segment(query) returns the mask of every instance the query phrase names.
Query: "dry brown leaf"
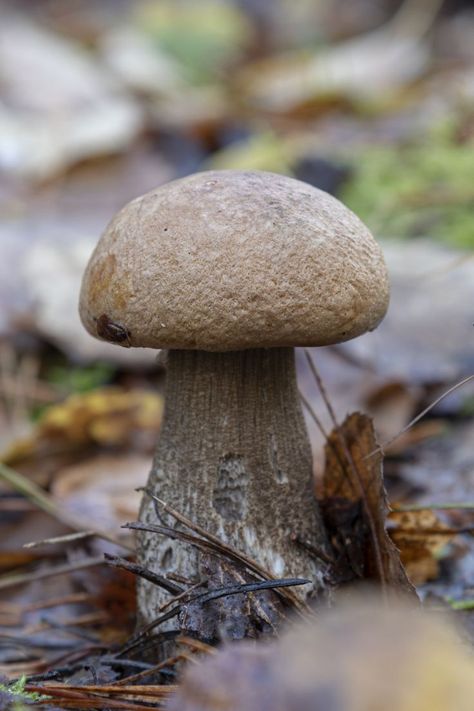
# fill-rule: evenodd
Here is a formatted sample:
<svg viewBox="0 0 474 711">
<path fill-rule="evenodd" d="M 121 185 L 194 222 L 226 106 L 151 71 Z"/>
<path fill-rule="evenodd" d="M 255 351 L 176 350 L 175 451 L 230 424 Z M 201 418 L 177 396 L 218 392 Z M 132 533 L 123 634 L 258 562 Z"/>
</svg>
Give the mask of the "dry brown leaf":
<svg viewBox="0 0 474 711">
<path fill-rule="evenodd" d="M 399 549 L 401 559 L 411 580 L 418 585 L 437 577 L 438 573 L 438 562 L 436 556 L 447 543 L 452 539 L 455 534 L 452 529 L 441 521 L 432 510 L 425 509 L 420 511 L 391 512 L 389 516 L 389 529 L 391 538 Z"/>
<path fill-rule="evenodd" d="M 368 416 L 358 413 L 353 413 L 347 417 L 342 425 L 331 433 L 325 448 L 326 462 L 323 483 L 323 497 L 321 507 L 336 557 L 335 576 L 341 580 L 367 579 L 379 581 L 383 586 L 414 597 L 416 593 L 405 572 L 397 549 L 388 536 L 385 527 L 388 508 L 386 493 L 383 485 L 382 456 L 379 451 L 369 457 L 378 447 L 372 422 Z"/>
</svg>

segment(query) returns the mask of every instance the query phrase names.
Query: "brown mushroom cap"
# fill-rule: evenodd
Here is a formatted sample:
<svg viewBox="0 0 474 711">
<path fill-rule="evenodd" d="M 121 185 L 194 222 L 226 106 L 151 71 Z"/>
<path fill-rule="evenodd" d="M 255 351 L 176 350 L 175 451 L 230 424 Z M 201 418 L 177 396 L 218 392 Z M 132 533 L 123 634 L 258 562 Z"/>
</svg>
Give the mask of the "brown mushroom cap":
<svg viewBox="0 0 474 711">
<path fill-rule="evenodd" d="M 112 220 L 95 249 L 83 278 L 80 302 L 81 319 L 90 334 L 127 346 L 225 351 L 264 347 L 325 345 L 345 341 L 375 328 L 386 313 L 389 295 L 387 273 L 380 248 L 362 222 L 337 199 L 301 181 L 269 172 L 207 171 L 168 183 L 127 204 Z"/>
</svg>

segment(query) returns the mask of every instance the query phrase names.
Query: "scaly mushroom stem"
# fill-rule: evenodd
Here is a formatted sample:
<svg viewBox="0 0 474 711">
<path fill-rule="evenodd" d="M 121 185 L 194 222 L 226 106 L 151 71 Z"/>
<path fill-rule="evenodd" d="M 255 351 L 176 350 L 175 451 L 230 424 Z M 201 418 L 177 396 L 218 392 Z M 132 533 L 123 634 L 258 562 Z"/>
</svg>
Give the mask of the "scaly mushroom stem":
<svg viewBox="0 0 474 711">
<path fill-rule="evenodd" d="M 271 348 L 222 353 L 184 350 L 169 351 L 166 391 L 165 413 L 158 447 L 148 485 L 157 496 L 201 526 L 254 559 L 277 577 L 308 577 L 313 583 L 297 589 L 300 595 L 315 596 L 324 588 L 323 565 L 290 540 L 294 533 L 317 549 L 327 551 L 325 533 L 313 492 L 311 451 L 297 391 L 293 348 Z M 163 574 L 172 571 L 191 580 L 217 575 L 221 579 L 209 581 L 212 588 L 223 584 L 222 570 L 219 574 L 204 556 L 186 544 L 160 538 L 153 534 L 141 534 L 139 541 L 139 563 Z M 158 588 L 140 579 L 138 607 L 142 620 L 147 623 L 157 617 L 159 607 L 169 596 Z M 230 611 L 217 601 L 206 605 L 210 619 L 200 619 L 197 629 L 187 630 L 215 637 Z M 144 496 L 140 518 L 147 523 L 158 523 L 153 501 Z M 272 618 L 267 609 L 253 631 L 245 628 L 241 634 L 256 634 L 268 626 L 265 616 Z M 165 514 L 161 523 L 176 525 L 172 518 Z M 275 593 L 260 593 L 263 599 Z M 240 635 L 232 629 L 230 636 Z"/>
</svg>

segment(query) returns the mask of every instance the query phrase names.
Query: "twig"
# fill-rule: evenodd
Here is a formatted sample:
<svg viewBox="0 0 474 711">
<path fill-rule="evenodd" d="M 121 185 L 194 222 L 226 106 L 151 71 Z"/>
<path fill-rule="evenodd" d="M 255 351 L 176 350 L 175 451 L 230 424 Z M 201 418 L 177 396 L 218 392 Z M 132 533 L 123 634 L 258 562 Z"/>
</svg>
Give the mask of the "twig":
<svg viewBox="0 0 474 711">
<path fill-rule="evenodd" d="M 157 503 L 161 505 L 165 511 L 182 524 L 196 533 L 206 541 L 214 546 L 220 554 L 225 555 L 234 562 L 242 564 L 261 577 L 268 580 L 275 580 L 275 576 L 258 564 L 252 559 L 228 544 L 223 543 L 220 539 L 201 527 L 154 495 L 148 488 L 142 489 Z M 296 609 L 301 613 L 310 613 L 311 611 L 308 605 L 301 600 L 290 590 L 286 591 L 281 591 L 281 595 L 291 602 Z M 172 533 L 177 533 L 173 529 Z"/>
<path fill-rule="evenodd" d="M 75 541 L 80 540 L 97 535 L 96 534 L 96 531 L 91 529 L 86 531 L 78 531 L 80 532 L 39 540 L 33 541 L 23 544 L 23 548 L 27 548 L 29 549 L 37 547 L 44 545 L 52 545 L 60 543 Z"/>
<path fill-rule="evenodd" d="M 175 596 L 169 600 L 161 604 L 159 608 L 159 612 L 162 612 L 169 607 L 175 603 L 178 602 L 184 598 L 191 592 L 207 584 L 207 580 L 205 579 L 197 582 L 192 585 L 187 589 L 186 589 L 181 593 Z"/>
<path fill-rule="evenodd" d="M 165 622 L 177 616 L 182 607 L 182 603 L 180 603 L 167 612 L 161 615 L 151 622 L 147 624 L 144 628 L 130 639 L 125 646 L 124 646 L 117 652 L 117 656 L 120 656 L 134 649 L 139 644 L 141 640 L 145 639 L 148 633 L 164 622 Z"/>
<path fill-rule="evenodd" d="M 99 640 L 97 637 L 82 630 L 71 628 L 78 624 L 77 620 L 71 620 L 68 622 L 61 622 L 53 620 L 45 616 L 40 619 L 44 629 L 56 629 L 76 638 L 81 639 L 93 644 L 98 644 Z M 105 622 L 107 618 L 104 617 L 103 613 L 100 613 L 101 617 L 99 622 Z M 96 618 L 94 622 L 98 621 Z"/>
<path fill-rule="evenodd" d="M 306 398 L 300 390 L 299 395 L 302 402 L 305 407 L 313 420 L 317 426 L 321 434 L 322 434 L 326 441 L 328 441 L 328 434 L 325 429 L 311 404 Z"/>
<path fill-rule="evenodd" d="M 283 579 L 253 583 L 245 583 L 216 589 L 193 597 L 189 602 L 199 602 L 203 604 L 224 597 L 239 594 L 246 594 L 263 590 L 274 589 L 288 587 L 298 586 L 310 583 L 310 579 L 304 579 L 294 578 L 292 579 Z"/>
<path fill-rule="evenodd" d="M 162 588 L 171 594 L 178 595 L 185 592 L 182 587 L 170 581 L 164 577 L 144 567 L 126 560 L 117 556 L 113 556 L 105 553 L 105 559 L 109 565 L 125 570 L 145 579 L 154 584 Z"/>
<path fill-rule="evenodd" d="M 40 686 L 29 684 L 25 684 L 25 691 L 29 692 L 38 693 L 54 698 L 61 703 L 61 708 L 73 708 L 80 709 L 95 708 L 99 709 L 110 708 L 116 708 L 127 709 L 127 711 L 141 711 L 149 707 L 142 704 L 133 703 L 129 700 L 123 701 L 112 699 L 100 693 L 101 687 L 97 687 L 96 693 L 91 693 L 92 687 L 81 686 L 79 687 L 73 687 L 64 685 L 44 686 Z M 177 688 L 170 686 L 164 687 L 170 690 L 161 694 L 155 693 L 155 699 L 165 698 Z M 39 701 L 35 701 L 35 705 L 50 705 L 52 698 Z M 108 691 L 109 687 L 104 687 L 106 694 Z M 138 696 L 139 692 L 135 690 L 135 694 Z M 87 696 L 88 691 L 91 695 Z M 147 697 L 150 695 L 142 694 Z"/>
<path fill-rule="evenodd" d="M 181 653 L 168 658 L 157 664 L 149 668 L 135 674 L 116 681 L 111 683 L 114 687 L 127 686 L 132 682 L 138 681 L 167 667 L 171 667 L 179 661 L 186 659 L 188 659 L 187 655 Z"/>
<path fill-rule="evenodd" d="M 149 699 L 147 700 L 166 698 L 177 690 L 177 685 L 139 685 L 133 686 L 91 685 L 75 686 L 63 684 L 56 684 L 52 686 L 40 686 L 32 684 L 25 684 L 25 691 L 45 695 L 59 699 L 74 699 L 81 700 L 86 707 L 96 706 L 99 701 L 106 702 L 104 706 L 132 709 L 138 708 L 142 709 L 150 707 L 130 705 L 130 701 L 122 702 L 108 698 L 107 694 L 120 695 L 127 697 L 134 696 L 139 698 L 133 700 Z"/>
<path fill-rule="evenodd" d="M 185 636 L 181 636 L 176 639 L 177 644 L 182 644 L 190 648 L 194 651 L 208 654 L 213 655 L 217 653 L 216 648 L 200 640 Z"/>
<path fill-rule="evenodd" d="M 24 605 L 19 605 L 13 606 L 21 613 L 28 612 L 71 604 L 84 603 L 90 603 L 94 601 L 94 596 L 86 592 L 81 592 L 77 593 L 74 593 L 31 603 Z M 3 605 L 0 603 L 0 611 Z"/>
</svg>

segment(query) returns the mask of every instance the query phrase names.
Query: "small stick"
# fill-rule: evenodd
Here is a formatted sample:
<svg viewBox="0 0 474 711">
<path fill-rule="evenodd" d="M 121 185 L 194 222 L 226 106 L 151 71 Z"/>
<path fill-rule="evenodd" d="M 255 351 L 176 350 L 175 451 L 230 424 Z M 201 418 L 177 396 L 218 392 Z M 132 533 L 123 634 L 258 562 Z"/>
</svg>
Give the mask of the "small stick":
<svg viewBox="0 0 474 711">
<path fill-rule="evenodd" d="M 328 435 L 321 421 L 317 415 L 313 407 L 300 390 L 299 393 L 300 398 L 303 404 L 311 416 L 311 417 L 317 426 L 321 434 L 322 434 L 326 441 L 328 440 Z"/>
<path fill-rule="evenodd" d="M 92 530 L 81 531 L 74 533 L 48 538 L 46 539 L 33 541 L 25 543 L 22 547 L 30 549 L 44 545 L 51 545 L 55 544 L 80 540 L 97 535 L 96 534 L 96 531 L 91 529 Z"/>
<path fill-rule="evenodd" d="M 125 570 L 145 579 L 154 584 L 164 589 L 171 594 L 176 595 L 185 592 L 182 587 L 172 582 L 160 575 L 137 564 L 128 561 L 117 556 L 113 556 L 106 553 L 105 555 L 105 559 L 109 565 Z"/>
<path fill-rule="evenodd" d="M 194 651 L 213 655 L 217 653 L 216 648 L 200 640 L 185 636 L 179 636 L 176 641 L 178 644 L 182 644 L 190 648 Z"/>
<path fill-rule="evenodd" d="M 181 593 L 175 596 L 169 600 L 160 605 L 159 609 L 160 613 L 169 607 L 176 602 L 180 601 L 184 598 L 191 592 L 204 585 L 208 581 L 198 581 L 188 588 Z"/>
<path fill-rule="evenodd" d="M 39 601 L 22 606 L 18 606 L 19 612 L 26 612 L 50 608 L 64 605 L 80 603 L 92 603 L 94 600 L 94 596 L 86 592 L 80 592 L 53 598 L 47 600 Z M 1 603 L 0 608 L 1 610 Z"/>
<path fill-rule="evenodd" d="M 259 565 L 252 559 L 228 544 L 224 544 L 221 540 L 201 527 L 154 495 L 148 488 L 143 489 L 151 498 L 162 506 L 164 510 L 185 526 L 201 536 L 206 540 L 214 544 L 222 554 L 226 553 L 233 561 L 237 560 L 244 564 L 250 570 L 267 580 L 275 580 L 275 577 L 265 569 Z M 303 602 L 291 591 L 285 591 L 285 595 L 300 612 L 311 612 L 309 606 Z"/>
<path fill-rule="evenodd" d="M 163 668 L 170 667 L 182 660 L 188 659 L 187 655 L 181 653 L 168 658 L 157 664 L 149 668 L 135 674 L 116 681 L 111 683 L 115 687 L 124 686 L 128 686 L 131 682 L 140 681 L 144 678 L 163 669 Z"/>
<path fill-rule="evenodd" d="M 263 590 L 303 585 L 312 582 L 308 579 L 304 579 L 295 578 L 291 579 L 283 579 L 241 584 L 215 589 L 192 598 L 187 602 L 200 602 L 203 604 L 224 597 L 243 593 L 246 594 Z"/>
</svg>

